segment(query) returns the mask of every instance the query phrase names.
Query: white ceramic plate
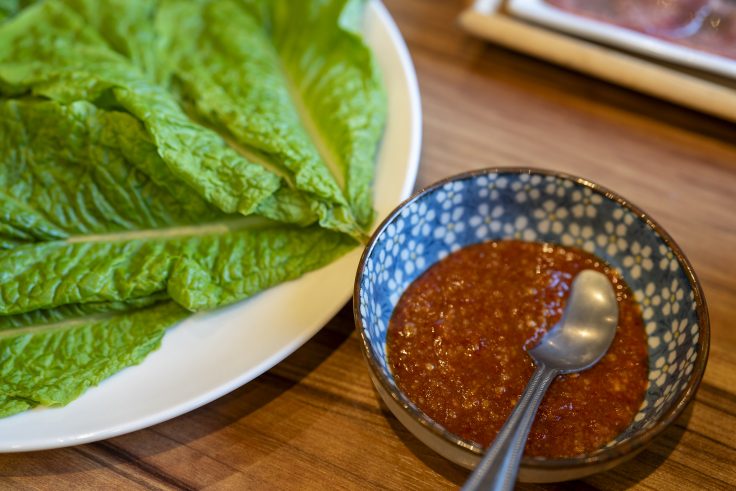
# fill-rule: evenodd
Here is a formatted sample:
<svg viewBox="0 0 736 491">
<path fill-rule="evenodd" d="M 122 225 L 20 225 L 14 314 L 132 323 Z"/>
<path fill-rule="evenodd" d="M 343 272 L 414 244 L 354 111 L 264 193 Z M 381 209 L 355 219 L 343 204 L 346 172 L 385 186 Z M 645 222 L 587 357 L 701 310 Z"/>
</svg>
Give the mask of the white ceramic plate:
<svg viewBox="0 0 736 491">
<path fill-rule="evenodd" d="M 241 386 L 272 367 L 307 341 L 349 300 L 361 251 L 357 249 L 348 255 L 320 270 L 262 293 L 251 299 L 215 312 L 194 316 L 168 331 L 159 350 L 153 353 L 140 365 L 128 368 L 107 380 L 64 408 L 33 410 L 0 420 L 0 451 L 6 452 L 38 450 L 74 445 L 112 437 L 156 424 L 199 407 Z M 369 3 L 366 16 L 365 37 L 375 53 L 382 70 L 388 94 L 388 121 L 379 156 L 375 185 L 375 204 L 379 217 L 385 216 L 412 191 L 418 167 L 421 133 L 421 110 L 415 74 L 407 49 L 395 24 L 381 3 L 376 0 Z"/>
<path fill-rule="evenodd" d="M 517 16 L 551 28 L 634 52 L 657 59 L 710 72 L 727 77 L 736 78 L 736 60 L 679 45 L 615 25 L 591 19 L 562 10 L 548 4 L 543 0 L 511 0 L 508 5 L 509 11 Z"/>
</svg>

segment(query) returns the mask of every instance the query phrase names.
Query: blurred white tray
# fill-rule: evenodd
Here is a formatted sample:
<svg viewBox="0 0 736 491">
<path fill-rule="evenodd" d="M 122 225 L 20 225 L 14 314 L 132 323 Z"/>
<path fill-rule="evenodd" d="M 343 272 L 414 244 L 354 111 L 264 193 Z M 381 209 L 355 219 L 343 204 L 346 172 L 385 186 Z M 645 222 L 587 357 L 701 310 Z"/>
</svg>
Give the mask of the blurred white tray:
<svg viewBox="0 0 736 491">
<path fill-rule="evenodd" d="M 509 4 L 517 1 L 491 0 L 477 0 L 460 16 L 460 23 L 468 32 L 509 48 L 603 79 L 622 86 L 731 121 L 736 121 L 736 80 L 725 76 L 681 66 L 665 60 L 662 56 L 652 57 L 655 53 L 639 50 L 636 54 L 624 49 L 620 43 L 618 48 L 556 30 L 563 26 L 550 23 L 548 28 L 510 14 Z M 528 0 L 528 4 L 541 4 L 540 0 Z M 729 68 L 733 73 L 736 79 L 736 68 Z M 729 59 L 713 55 L 712 58 Z M 578 35 L 585 34 L 579 30 Z"/>
<path fill-rule="evenodd" d="M 654 58 L 706 71 L 736 79 L 736 61 L 728 58 L 674 43 L 612 24 L 591 19 L 562 10 L 541 0 L 509 0 L 508 9 L 511 14 L 537 23 L 549 27 L 581 37 L 601 42 Z"/>
</svg>

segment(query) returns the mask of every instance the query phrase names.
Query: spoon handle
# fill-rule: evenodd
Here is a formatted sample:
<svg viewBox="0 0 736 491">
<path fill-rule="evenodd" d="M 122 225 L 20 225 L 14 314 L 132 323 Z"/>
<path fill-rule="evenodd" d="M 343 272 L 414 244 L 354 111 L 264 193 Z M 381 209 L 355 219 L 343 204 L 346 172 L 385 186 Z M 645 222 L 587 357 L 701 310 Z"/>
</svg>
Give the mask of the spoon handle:
<svg viewBox="0 0 736 491">
<path fill-rule="evenodd" d="M 500 491 L 509 491 L 513 489 L 527 438 L 538 408 L 547 390 L 559 371 L 539 364 L 511 414 L 486 453 L 462 488 L 463 491 L 489 490 Z"/>
</svg>

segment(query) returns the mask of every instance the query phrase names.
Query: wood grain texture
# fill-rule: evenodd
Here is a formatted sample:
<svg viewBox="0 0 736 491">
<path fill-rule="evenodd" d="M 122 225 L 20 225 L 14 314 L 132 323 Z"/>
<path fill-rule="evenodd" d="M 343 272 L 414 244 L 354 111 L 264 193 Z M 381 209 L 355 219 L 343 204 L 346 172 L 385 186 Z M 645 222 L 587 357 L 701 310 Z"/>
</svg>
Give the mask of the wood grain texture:
<svg viewBox="0 0 736 491">
<path fill-rule="evenodd" d="M 479 41 L 463 33 L 455 22 L 464 2 L 448 0 L 386 0 L 387 6 L 395 17 L 407 41 L 417 69 L 424 110 L 424 141 L 418 188 L 456 172 L 489 166 L 528 165 L 577 174 L 615 190 L 644 209 L 668 230 L 689 257 L 704 286 L 712 323 L 711 358 L 697 398 L 684 415 L 637 458 L 612 470 L 581 481 L 556 485 L 520 485 L 523 490 L 552 489 L 734 489 L 736 480 L 736 126 L 652 99 Z M 87 488 L 166 489 L 452 489 L 462 484 L 468 473 L 438 456 L 415 439 L 389 414 L 372 389 L 353 326 L 352 314 L 347 305 L 317 336 L 282 363 L 244 387 L 200 409 L 156 426 L 106 441 L 55 451 L 0 455 L 0 488 L 56 490 Z"/>
</svg>

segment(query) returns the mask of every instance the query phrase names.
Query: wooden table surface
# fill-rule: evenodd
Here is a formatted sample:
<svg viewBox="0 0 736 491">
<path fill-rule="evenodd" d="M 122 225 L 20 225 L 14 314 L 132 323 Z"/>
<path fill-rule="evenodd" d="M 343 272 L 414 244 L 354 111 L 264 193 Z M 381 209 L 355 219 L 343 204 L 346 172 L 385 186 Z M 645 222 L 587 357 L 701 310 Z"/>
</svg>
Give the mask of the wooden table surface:
<svg viewBox="0 0 736 491">
<path fill-rule="evenodd" d="M 696 399 L 683 416 L 635 459 L 608 472 L 563 485 L 520 485 L 519 489 L 733 489 L 736 485 L 736 126 L 683 109 L 490 45 L 466 35 L 456 24 L 463 2 L 451 0 L 389 0 L 385 1 L 407 41 L 418 73 L 424 113 L 423 151 L 417 186 L 423 186 L 452 173 L 487 166 L 535 166 L 581 175 L 619 192 L 648 212 L 667 229 L 687 254 L 702 282 L 710 312 L 712 331 L 709 364 Z M 190 413 L 142 431 L 96 443 L 66 449 L 0 456 L 0 488 L 75 489 L 82 487 L 145 489 L 177 488 L 256 489 L 443 489 L 459 487 L 469 473 L 435 454 L 408 433 L 379 402 L 362 359 L 350 309 L 347 305 L 319 334 L 281 364 L 231 394 Z"/>
</svg>

